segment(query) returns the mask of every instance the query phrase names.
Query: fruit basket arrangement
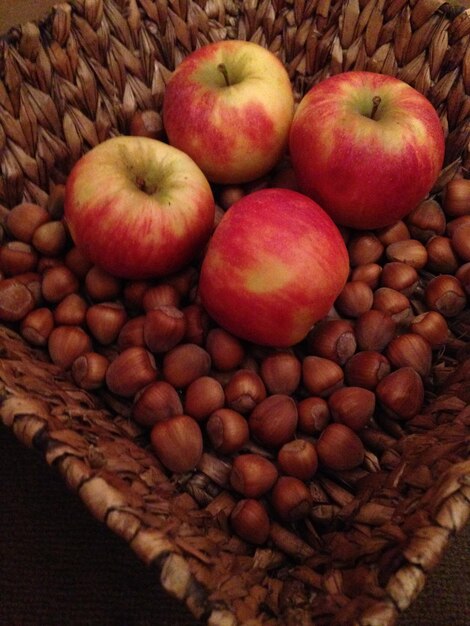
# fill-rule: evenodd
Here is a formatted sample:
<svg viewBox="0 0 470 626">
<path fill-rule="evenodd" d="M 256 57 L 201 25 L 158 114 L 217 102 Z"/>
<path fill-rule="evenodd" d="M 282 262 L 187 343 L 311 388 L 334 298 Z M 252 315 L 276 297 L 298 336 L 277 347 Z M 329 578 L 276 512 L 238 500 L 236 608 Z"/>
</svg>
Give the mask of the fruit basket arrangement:
<svg viewBox="0 0 470 626">
<path fill-rule="evenodd" d="M 470 180 L 470 10 L 436 0 L 271 0 L 238 2 L 231 0 L 76 0 L 56 5 L 43 22 L 14 27 L 0 43 L 0 198 L 3 226 L 0 253 L 0 359 L 1 420 L 21 442 L 38 450 L 94 515 L 128 543 L 140 559 L 157 570 L 163 588 L 186 604 L 195 617 L 215 626 L 243 624 L 392 624 L 417 596 L 454 535 L 466 524 L 470 513 L 470 312 Z M 272 348 L 238 336 L 218 325 L 201 304 L 199 293 L 200 256 L 165 277 L 121 278 L 90 261 L 75 245 L 63 217 L 65 188 L 75 164 L 100 143 L 125 135 L 166 139 L 162 123 L 163 98 L 175 69 L 193 50 L 224 40 L 250 41 L 273 52 L 287 72 L 296 106 L 314 84 L 351 70 L 395 76 L 423 94 L 435 109 L 446 139 L 443 164 L 428 196 L 409 214 L 382 228 L 340 228 L 340 243 L 348 253 L 348 278 L 333 306 L 296 345 Z M 213 183 L 217 225 L 233 203 L 261 190 L 296 188 L 287 156 L 262 176 L 244 184 Z M 126 247 L 123 232 L 110 247 Z"/>
</svg>

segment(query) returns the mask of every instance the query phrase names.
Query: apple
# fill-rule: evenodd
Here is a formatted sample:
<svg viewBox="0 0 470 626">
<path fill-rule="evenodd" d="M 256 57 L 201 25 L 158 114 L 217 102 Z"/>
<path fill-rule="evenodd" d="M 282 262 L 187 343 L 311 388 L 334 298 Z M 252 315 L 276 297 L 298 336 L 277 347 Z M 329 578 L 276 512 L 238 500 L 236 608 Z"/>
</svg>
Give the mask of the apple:
<svg viewBox="0 0 470 626">
<path fill-rule="evenodd" d="M 424 95 L 397 78 L 372 72 L 350 71 L 327 78 L 312 87 L 301 100 L 295 113 L 290 132 L 289 142 L 290 154 L 300 190 L 318 202 L 337 224 L 359 229 L 374 229 L 389 225 L 405 217 L 431 190 L 442 168 L 444 156 L 444 134 L 436 111 Z"/>
<path fill-rule="evenodd" d="M 289 347 L 301 341 L 316 322 L 328 313 L 347 280 L 349 269 L 349 259 L 345 244 L 339 230 L 328 215 L 313 200 L 298 192 L 288 189 L 269 188 L 250 193 L 233 204 L 224 215 L 209 241 L 201 266 L 198 292 L 202 303 L 208 313 L 219 325 L 238 337 L 260 345 L 276 347 Z"/>
<path fill-rule="evenodd" d="M 65 189 L 64 216 L 72 238 L 77 248 L 92 262 L 111 274 L 122 278 L 139 279 L 163 276 L 182 268 L 202 251 L 212 233 L 215 211 L 215 203 L 209 182 L 191 158 L 179 150 L 160 141 L 146 137 L 118 136 L 97 145 L 79 159 L 68 176 Z"/>
<path fill-rule="evenodd" d="M 163 104 L 163 123 L 170 144 L 186 152 L 200 167 L 211 182 L 230 184 L 246 182 L 258 178 L 271 170 L 285 152 L 287 147 L 289 130 L 294 110 L 294 100 L 292 88 L 286 69 L 275 55 L 263 47 L 252 42 L 231 40 L 208 44 L 192 52 L 179 64 L 166 85 Z"/>
</svg>

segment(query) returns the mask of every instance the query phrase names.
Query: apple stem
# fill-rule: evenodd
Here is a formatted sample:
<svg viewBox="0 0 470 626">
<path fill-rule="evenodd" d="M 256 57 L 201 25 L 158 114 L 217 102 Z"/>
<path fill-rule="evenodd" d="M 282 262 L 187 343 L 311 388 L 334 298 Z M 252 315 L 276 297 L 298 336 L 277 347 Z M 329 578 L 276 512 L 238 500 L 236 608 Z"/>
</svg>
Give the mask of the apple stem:
<svg viewBox="0 0 470 626">
<path fill-rule="evenodd" d="M 226 86 L 230 86 L 230 83 L 226 66 L 224 63 L 220 63 L 217 67 L 217 68 L 222 74 L 225 80 Z"/>
<path fill-rule="evenodd" d="M 381 97 L 379 96 L 374 96 L 372 100 L 373 104 L 372 110 L 370 116 L 372 120 L 374 120 L 379 106 L 381 102 Z"/>
</svg>

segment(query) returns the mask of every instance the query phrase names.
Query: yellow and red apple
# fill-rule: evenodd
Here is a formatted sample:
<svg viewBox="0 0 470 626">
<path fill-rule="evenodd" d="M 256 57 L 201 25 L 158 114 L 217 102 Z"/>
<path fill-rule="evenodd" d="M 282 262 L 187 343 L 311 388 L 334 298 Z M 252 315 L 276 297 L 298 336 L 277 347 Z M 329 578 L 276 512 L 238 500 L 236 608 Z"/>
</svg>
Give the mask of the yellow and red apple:
<svg viewBox="0 0 470 626">
<path fill-rule="evenodd" d="M 290 154 L 300 190 L 318 202 L 337 224 L 362 229 L 378 228 L 394 223 L 408 214 L 431 190 L 442 168 L 444 155 L 444 134 L 437 113 L 427 98 L 415 89 L 397 78 L 372 72 L 352 71 L 329 77 L 311 88 L 299 103 L 291 126 L 289 142 Z"/>
<path fill-rule="evenodd" d="M 199 294 L 203 305 L 211 317 L 221 326 L 238 337 L 258 344 L 279 347 L 287 347 L 296 344 L 304 338 L 314 323 L 326 315 L 346 282 L 349 270 L 348 254 L 341 234 L 329 216 L 313 200 L 293 190 L 271 188 L 250 193 L 233 204 L 223 217 L 209 241 L 200 271 Z"/>
<path fill-rule="evenodd" d="M 66 181 L 64 216 L 76 247 L 92 262 L 113 275 L 133 279 L 163 276 L 178 270 L 190 262 L 202 251 L 213 229 L 215 206 L 211 188 L 205 176 L 189 156 L 167 144 L 150 138 L 121 136 L 110 139 L 96 146 L 78 160 Z"/>
<path fill-rule="evenodd" d="M 285 152 L 294 110 L 294 101 L 292 87 L 286 69 L 275 55 L 263 47 L 252 42 L 237 40 L 215 42 L 202 47 L 190 54 L 179 64 L 166 85 L 163 107 L 163 123 L 170 144 L 186 152 L 199 166 L 211 182 L 222 183 L 243 183 L 259 177 L 271 170 Z"/>
</svg>

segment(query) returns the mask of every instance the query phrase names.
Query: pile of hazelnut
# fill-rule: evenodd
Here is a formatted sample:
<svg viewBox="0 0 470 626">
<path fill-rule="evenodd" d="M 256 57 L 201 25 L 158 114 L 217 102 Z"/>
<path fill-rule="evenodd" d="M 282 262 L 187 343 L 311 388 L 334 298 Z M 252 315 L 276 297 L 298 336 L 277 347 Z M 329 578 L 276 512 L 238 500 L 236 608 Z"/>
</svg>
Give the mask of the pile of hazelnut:
<svg viewBox="0 0 470 626">
<path fill-rule="evenodd" d="M 470 180 L 457 178 L 448 183 L 441 197 L 423 201 L 406 219 L 379 231 L 342 231 L 350 254 L 351 276 L 327 318 L 316 324 L 302 343 L 290 349 L 271 349 L 245 343 L 213 323 L 198 301 L 196 264 L 161 280 L 123 280 L 110 275 L 88 261 L 72 243 L 62 216 L 64 186 L 56 185 L 45 206 L 25 202 L 3 212 L 2 244 L 0 248 L 0 319 L 33 346 L 46 349 L 52 361 L 69 374 L 77 386 L 125 399 L 130 404 L 132 419 L 148 431 L 151 447 L 166 470 L 178 474 L 195 470 L 205 449 L 231 463 L 227 486 L 240 499 L 230 518 L 235 532 L 256 545 L 267 541 L 272 515 L 287 523 L 307 517 L 311 503 L 309 480 L 324 467 L 330 472 L 350 470 L 364 463 L 366 432 L 373 426 L 407 422 L 422 410 L 426 385 L 432 385 L 432 365 L 452 335 L 450 322 L 465 310 L 470 292 Z M 236 187 L 217 188 L 218 216 L 248 189 Z M 292 172 L 287 168 L 277 172 L 271 184 L 292 185 Z"/>
</svg>

